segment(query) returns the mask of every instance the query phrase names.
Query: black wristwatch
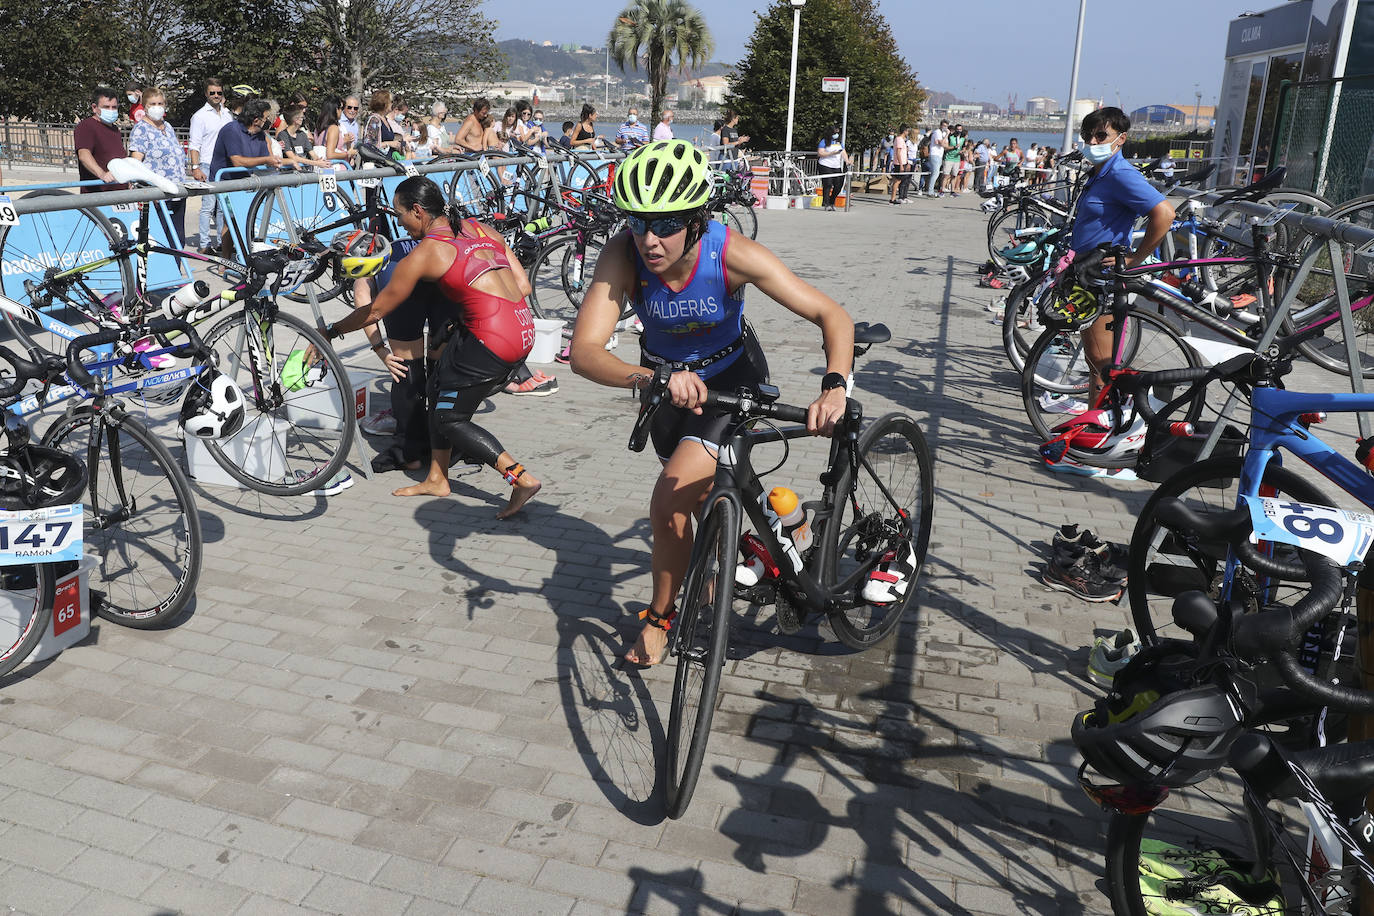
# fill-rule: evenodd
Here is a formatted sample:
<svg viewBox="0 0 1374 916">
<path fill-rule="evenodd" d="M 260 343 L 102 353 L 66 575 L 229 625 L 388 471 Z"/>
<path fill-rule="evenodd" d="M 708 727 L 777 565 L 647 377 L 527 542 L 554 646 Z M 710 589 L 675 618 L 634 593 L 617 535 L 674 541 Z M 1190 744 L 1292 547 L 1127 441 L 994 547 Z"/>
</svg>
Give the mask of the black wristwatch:
<svg viewBox="0 0 1374 916">
<path fill-rule="evenodd" d="M 825 392 L 833 389 L 847 386 L 847 380 L 845 376 L 837 372 L 828 372 L 823 377 L 821 383 L 821 391 Z"/>
</svg>

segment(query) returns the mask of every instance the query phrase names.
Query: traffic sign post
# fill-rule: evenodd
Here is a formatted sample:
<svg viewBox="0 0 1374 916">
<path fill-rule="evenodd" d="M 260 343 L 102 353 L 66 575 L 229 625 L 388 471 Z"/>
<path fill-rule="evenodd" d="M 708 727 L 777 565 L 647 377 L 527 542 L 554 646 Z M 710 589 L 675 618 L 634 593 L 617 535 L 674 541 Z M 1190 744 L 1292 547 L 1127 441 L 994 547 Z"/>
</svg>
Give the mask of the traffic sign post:
<svg viewBox="0 0 1374 916">
<path fill-rule="evenodd" d="M 843 110 L 841 136 L 841 145 L 845 144 L 847 140 L 847 113 L 849 89 L 849 77 L 822 77 L 821 92 L 834 93 L 843 92 Z"/>
</svg>

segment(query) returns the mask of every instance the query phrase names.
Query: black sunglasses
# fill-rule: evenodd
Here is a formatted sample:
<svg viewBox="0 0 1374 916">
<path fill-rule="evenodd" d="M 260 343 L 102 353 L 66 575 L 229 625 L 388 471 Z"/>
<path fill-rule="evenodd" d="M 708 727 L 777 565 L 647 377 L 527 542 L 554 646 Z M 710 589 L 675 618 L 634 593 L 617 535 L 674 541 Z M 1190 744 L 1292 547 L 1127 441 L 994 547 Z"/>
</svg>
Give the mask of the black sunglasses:
<svg viewBox="0 0 1374 916">
<path fill-rule="evenodd" d="M 1101 129 L 1089 135 L 1086 131 L 1082 134 L 1082 138 L 1086 141 L 1100 143 L 1106 141 L 1110 135 L 1105 129 Z"/>
<path fill-rule="evenodd" d="M 651 231 L 659 238 L 668 238 L 686 229 L 688 219 L 678 216 L 669 216 L 649 219 L 645 219 L 634 215 L 626 214 L 625 218 L 627 226 L 634 235 L 642 236 Z"/>
<path fill-rule="evenodd" d="M 224 95 L 223 91 L 212 91 L 207 91 L 207 96 L 222 96 Z"/>
</svg>

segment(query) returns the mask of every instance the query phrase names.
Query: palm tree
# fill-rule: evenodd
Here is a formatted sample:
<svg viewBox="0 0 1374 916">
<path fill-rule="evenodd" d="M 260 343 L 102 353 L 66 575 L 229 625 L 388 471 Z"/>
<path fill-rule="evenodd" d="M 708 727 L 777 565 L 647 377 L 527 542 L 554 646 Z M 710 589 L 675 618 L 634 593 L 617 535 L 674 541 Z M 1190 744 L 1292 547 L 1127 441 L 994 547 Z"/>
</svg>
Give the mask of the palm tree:
<svg viewBox="0 0 1374 916">
<path fill-rule="evenodd" d="M 700 11 L 682 0 L 635 0 L 619 14 L 607 37 L 609 52 L 622 71 L 642 60 L 647 71 L 650 90 L 651 111 L 649 125 L 651 131 L 659 121 L 669 72 L 675 62 L 680 73 L 689 67 L 697 67 L 708 61 L 714 49 L 714 42 Z"/>
</svg>

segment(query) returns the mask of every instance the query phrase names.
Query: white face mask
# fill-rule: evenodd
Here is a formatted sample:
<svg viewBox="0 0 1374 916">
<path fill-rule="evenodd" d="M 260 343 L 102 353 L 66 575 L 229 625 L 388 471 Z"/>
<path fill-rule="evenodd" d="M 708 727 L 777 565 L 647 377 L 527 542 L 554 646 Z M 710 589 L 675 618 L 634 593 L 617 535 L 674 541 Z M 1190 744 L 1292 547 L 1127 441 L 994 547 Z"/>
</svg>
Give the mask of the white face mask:
<svg viewBox="0 0 1374 916">
<path fill-rule="evenodd" d="M 139 96 L 135 94 L 127 94 L 127 100 L 132 104 L 136 104 L 139 100 Z"/>
<path fill-rule="evenodd" d="M 627 116 L 627 123 L 634 124 L 638 121 L 637 115 L 631 114 Z"/>
<path fill-rule="evenodd" d="M 1110 142 L 1101 144 L 1090 144 L 1084 150 L 1084 158 L 1089 162 L 1093 164 L 1101 164 L 1111 157 L 1115 151 L 1114 144 Z"/>
<path fill-rule="evenodd" d="M 113 124 L 118 120 L 119 114 L 118 110 L 112 109 L 102 109 L 99 110 L 99 116 L 102 122 L 109 124 Z"/>
<path fill-rule="evenodd" d="M 165 114 L 165 106 L 159 105 L 154 105 L 146 107 L 146 112 L 149 118 L 158 122 L 162 121 Z"/>
</svg>

